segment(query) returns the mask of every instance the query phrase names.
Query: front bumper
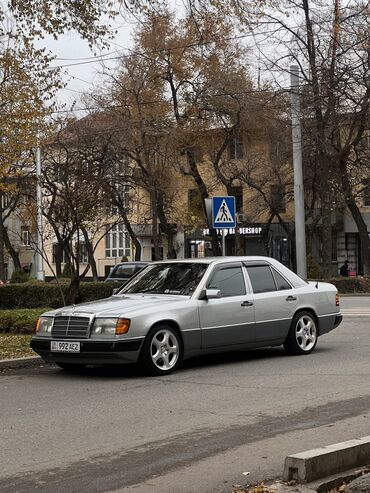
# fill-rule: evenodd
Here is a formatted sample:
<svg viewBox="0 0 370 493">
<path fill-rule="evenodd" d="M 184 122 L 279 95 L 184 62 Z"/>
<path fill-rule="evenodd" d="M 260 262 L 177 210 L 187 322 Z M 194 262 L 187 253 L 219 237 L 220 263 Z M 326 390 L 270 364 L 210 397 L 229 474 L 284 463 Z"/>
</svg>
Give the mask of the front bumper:
<svg viewBox="0 0 370 493">
<path fill-rule="evenodd" d="M 54 362 L 84 364 L 98 365 L 103 364 L 112 364 L 135 363 L 138 359 L 143 341 L 143 339 L 105 341 L 85 340 L 73 340 L 73 342 L 80 342 L 80 353 L 56 352 L 50 350 L 51 339 L 42 337 L 33 337 L 30 345 L 33 350 L 42 357 L 45 362 Z"/>
</svg>

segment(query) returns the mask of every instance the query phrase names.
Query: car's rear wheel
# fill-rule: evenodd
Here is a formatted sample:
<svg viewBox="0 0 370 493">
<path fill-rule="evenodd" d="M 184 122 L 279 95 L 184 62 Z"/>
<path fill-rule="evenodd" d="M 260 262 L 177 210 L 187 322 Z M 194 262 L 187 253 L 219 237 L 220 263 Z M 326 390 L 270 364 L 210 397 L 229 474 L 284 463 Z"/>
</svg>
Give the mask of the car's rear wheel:
<svg viewBox="0 0 370 493">
<path fill-rule="evenodd" d="M 166 325 L 158 325 L 151 330 L 146 338 L 141 352 L 140 359 L 141 365 L 148 374 L 153 375 L 166 375 L 174 371 L 178 366 L 182 357 L 182 343 L 180 338 L 176 331 L 171 327 Z"/>
<path fill-rule="evenodd" d="M 69 363 L 59 362 L 55 361 L 55 364 L 61 368 L 68 372 L 77 372 L 86 367 L 86 365 L 85 364 Z"/>
<path fill-rule="evenodd" d="M 284 346 L 288 353 L 298 355 L 311 353 L 314 349 L 316 345 L 318 337 L 318 329 L 315 317 L 310 313 L 306 311 L 301 311 L 296 313 L 292 321 L 289 333 L 285 342 L 284 341 Z"/>
</svg>

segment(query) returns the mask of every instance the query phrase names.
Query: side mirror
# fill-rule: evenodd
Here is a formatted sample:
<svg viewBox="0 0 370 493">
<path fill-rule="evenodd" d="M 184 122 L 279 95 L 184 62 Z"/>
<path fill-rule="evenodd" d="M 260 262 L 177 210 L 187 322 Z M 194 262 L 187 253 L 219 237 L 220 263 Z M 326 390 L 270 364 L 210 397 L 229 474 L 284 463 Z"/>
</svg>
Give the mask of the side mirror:
<svg viewBox="0 0 370 493">
<path fill-rule="evenodd" d="M 204 289 L 200 298 L 200 299 L 204 300 L 221 298 L 221 291 L 218 289 Z"/>
</svg>

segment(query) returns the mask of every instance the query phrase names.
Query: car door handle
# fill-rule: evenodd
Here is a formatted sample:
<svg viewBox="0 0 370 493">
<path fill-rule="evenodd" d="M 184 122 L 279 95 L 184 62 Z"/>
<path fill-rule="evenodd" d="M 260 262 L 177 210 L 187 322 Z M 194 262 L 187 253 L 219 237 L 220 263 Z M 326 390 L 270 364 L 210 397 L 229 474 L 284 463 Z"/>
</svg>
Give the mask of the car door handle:
<svg viewBox="0 0 370 493">
<path fill-rule="evenodd" d="M 298 299 L 294 296 L 288 296 L 286 299 L 286 301 L 295 301 Z"/>
<path fill-rule="evenodd" d="M 241 303 L 241 306 L 252 306 L 253 304 L 253 302 L 249 301 L 245 301 Z"/>
</svg>

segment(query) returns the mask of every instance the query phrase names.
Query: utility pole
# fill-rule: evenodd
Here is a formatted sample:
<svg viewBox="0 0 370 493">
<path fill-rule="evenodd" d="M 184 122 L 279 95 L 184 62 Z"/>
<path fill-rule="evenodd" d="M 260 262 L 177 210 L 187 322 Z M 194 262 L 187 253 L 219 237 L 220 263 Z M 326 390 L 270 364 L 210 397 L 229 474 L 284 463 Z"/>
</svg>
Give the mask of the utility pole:
<svg viewBox="0 0 370 493">
<path fill-rule="evenodd" d="M 36 186 L 37 190 L 37 250 L 35 255 L 36 263 L 36 276 L 37 280 L 44 281 L 45 277 L 43 266 L 43 227 L 42 204 L 42 199 L 41 176 L 41 152 L 40 148 L 39 135 L 37 137 L 36 162 L 36 176 L 37 182 Z"/>
<path fill-rule="evenodd" d="M 301 126 L 300 117 L 300 102 L 299 79 L 299 67 L 296 65 L 291 65 L 290 69 L 291 79 L 291 96 L 292 118 L 292 139 L 293 157 L 294 179 L 295 224 L 296 261 L 297 263 L 297 274 L 305 280 L 307 277 L 306 241 L 305 230 L 304 192 L 303 183 L 302 158 Z"/>
</svg>

